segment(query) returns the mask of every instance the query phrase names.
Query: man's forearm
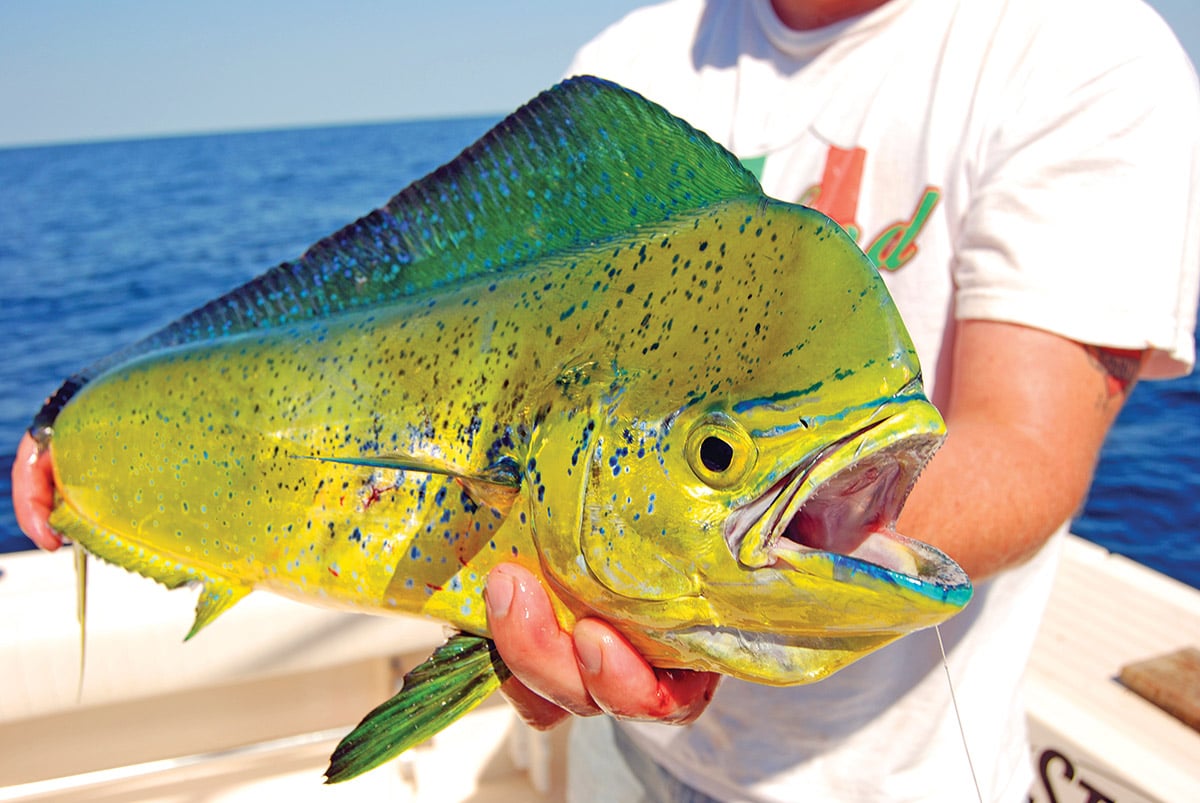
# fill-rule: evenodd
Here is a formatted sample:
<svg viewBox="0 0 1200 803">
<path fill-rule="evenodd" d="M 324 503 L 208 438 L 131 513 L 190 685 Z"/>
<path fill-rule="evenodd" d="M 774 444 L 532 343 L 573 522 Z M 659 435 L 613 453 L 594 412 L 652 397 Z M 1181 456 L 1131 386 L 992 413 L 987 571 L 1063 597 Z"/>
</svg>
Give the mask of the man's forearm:
<svg viewBox="0 0 1200 803">
<path fill-rule="evenodd" d="M 1101 443 L 1132 387 L 1142 354 L 1085 346 L 1039 330 L 1004 323 L 969 321 L 960 324 L 956 346 L 954 376 L 946 416 L 949 437 L 919 480 L 899 521 L 900 532 L 938 546 L 958 561 L 977 581 L 1031 557 L 1057 528 L 1077 511 L 1086 496 Z"/>
</svg>

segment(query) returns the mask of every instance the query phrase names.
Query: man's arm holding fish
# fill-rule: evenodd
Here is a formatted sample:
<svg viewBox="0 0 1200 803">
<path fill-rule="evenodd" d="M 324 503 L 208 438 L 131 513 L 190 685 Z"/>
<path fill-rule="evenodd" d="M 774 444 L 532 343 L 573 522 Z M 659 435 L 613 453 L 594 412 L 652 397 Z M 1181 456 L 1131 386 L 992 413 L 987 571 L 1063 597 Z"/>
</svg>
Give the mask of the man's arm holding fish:
<svg viewBox="0 0 1200 803">
<path fill-rule="evenodd" d="M 1101 445 L 1136 380 L 1143 353 L 1085 345 L 1037 329 L 991 321 L 965 321 L 958 324 L 949 402 L 943 411 L 947 424 L 947 439 L 914 488 L 899 519 L 899 531 L 929 541 L 950 554 L 976 582 L 1030 558 L 1084 502 Z"/>
<path fill-rule="evenodd" d="M 978 581 L 1026 560 L 1078 509 L 1086 494 L 1101 444 L 1135 382 L 1144 353 L 1088 346 L 1042 330 L 998 322 L 975 320 L 958 323 L 950 396 L 944 411 L 949 436 L 918 482 L 899 519 L 899 531 L 941 547 Z M 538 727 L 551 727 L 571 713 L 585 715 L 604 712 L 621 717 L 683 723 L 698 717 L 711 698 L 718 676 L 705 673 L 653 669 L 610 625 L 595 619 L 580 620 L 571 634 L 560 630 L 546 594 L 532 575 L 517 566 L 501 566 L 489 575 L 487 597 L 491 633 L 514 676 L 503 689 L 525 720 Z"/>
</svg>

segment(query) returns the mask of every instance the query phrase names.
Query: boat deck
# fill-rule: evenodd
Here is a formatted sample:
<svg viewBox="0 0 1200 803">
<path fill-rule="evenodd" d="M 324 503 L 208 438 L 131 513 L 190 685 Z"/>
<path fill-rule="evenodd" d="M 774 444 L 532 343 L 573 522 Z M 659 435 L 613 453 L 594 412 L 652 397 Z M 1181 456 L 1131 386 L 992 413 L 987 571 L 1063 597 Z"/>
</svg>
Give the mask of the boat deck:
<svg viewBox="0 0 1200 803">
<path fill-rule="evenodd" d="M 191 620 L 194 593 L 167 593 L 154 583 L 93 561 L 89 597 L 87 673 L 81 698 L 76 701 L 79 662 L 72 557 L 66 552 L 0 554 L 0 801 L 243 801 L 287 797 L 292 800 L 490 801 L 563 800 L 564 729 L 538 735 L 517 722 L 498 698 L 393 763 L 332 788 L 320 784 L 328 755 L 337 741 L 364 713 L 391 694 L 397 679 L 444 638 L 441 626 L 414 619 L 364 616 L 314 608 L 263 594 L 247 598 L 186 646 L 180 641 Z M 1200 592 L 1078 539 L 1070 539 L 1026 682 L 1039 803 L 1188 800 L 1200 789 L 1200 735 L 1114 680 L 1123 665 L 1200 643 Z"/>
<path fill-rule="evenodd" d="M 1036 803 L 1079 801 L 1180 801 L 1200 799 L 1200 734 L 1120 684 L 1117 678 L 1123 666 L 1200 644 L 1200 591 L 1076 537 L 1067 540 L 1056 583 L 1027 674 L 1026 697 L 1037 779 L 1033 792 Z"/>
</svg>

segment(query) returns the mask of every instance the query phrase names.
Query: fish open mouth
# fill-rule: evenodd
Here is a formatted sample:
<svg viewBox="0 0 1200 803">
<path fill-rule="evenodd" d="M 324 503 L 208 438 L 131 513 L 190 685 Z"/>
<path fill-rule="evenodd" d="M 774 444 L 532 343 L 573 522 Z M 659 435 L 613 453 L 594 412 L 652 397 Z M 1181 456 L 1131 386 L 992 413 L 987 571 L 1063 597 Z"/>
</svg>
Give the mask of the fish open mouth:
<svg viewBox="0 0 1200 803">
<path fill-rule="evenodd" d="M 898 433 L 894 418 L 872 423 L 831 444 L 783 476 L 767 492 L 737 510 L 728 518 L 725 535 L 730 547 L 740 563 L 751 568 L 808 569 L 814 556 L 838 555 L 923 582 L 956 584 L 960 578 L 940 577 L 946 570 L 946 560 L 934 548 L 897 534 L 894 524 L 919 474 L 941 441 L 935 433 Z"/>
</svg>

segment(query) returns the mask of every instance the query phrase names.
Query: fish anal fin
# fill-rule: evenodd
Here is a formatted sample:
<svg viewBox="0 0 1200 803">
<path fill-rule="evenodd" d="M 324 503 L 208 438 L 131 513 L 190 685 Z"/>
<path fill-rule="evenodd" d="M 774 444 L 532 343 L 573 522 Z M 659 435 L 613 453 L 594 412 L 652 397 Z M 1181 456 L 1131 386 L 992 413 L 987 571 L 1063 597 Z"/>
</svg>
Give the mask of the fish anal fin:
<svg viewBox="0 0 1200 803">
<path fill-rule="evenodd" d="M 421 664 L 405 676 L 400 692 L 370 712 L 339 744 L 332 755 L 326 774 L 326 784 L 348 780 L 378 766 L 437 733 L 470 711 L 500 686 L 510 675 L 490 639 L 460 632 L 452 637 Z"/>
<path fill-rule="evenodd" d="M 186 640 L 192 637 L 221 613 L 250 592 L 251 586 L 232 582 L 203 569 L 166 556 L 115 532 L 106 529 L 82 517 L 68 504 L 60 502 L 52 512 L 49 520 L 52 527 L 74 543 L 75 549 L 89 553 L 107 562 L 156 581 L 171 589 L 194 583 L 202 584 L 202 591 L 196 607 L 196 618 Z M 84 559 L 78 552 L 75 557 L 79 598 L 77 610 L 81 623 L 86 612 L 86 571 L 82 563 Z"/>
<path fill-rule="evenodd" d="M 251 588 L 245 585 L 235 585 L 225 581 L 216 579 L 209 579 L 204 582 L 196 607 L 196 615 L 192 628 L 185 637 L 185 641 L 189 640 L 218 616 L 248 594 Z"/>
<path fill-rule="evenodd" d="M 76 545 L 102 560 L 156 581 L 172 589 L 188 583 L 207 579 L 195 568 L 169 559 L 114 532 L 108 530 L 80 516 L 69 504 L 59 503 L 52 512 L 49 519 L 50 526 Z"/>
</svg>

